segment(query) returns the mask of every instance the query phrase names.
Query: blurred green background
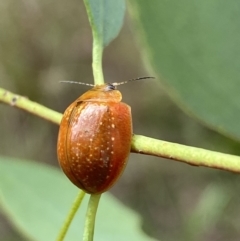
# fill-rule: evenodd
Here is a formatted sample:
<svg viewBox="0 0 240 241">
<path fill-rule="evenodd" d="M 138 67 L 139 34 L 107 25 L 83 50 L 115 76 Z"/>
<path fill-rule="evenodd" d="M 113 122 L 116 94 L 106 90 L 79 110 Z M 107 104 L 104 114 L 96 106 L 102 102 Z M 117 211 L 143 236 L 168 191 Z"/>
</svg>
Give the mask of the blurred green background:
<svg viewBox="0 0 240 241">
<path fill-rule="evenodd" d="M 92 37 L 85 9 L 82 1 L 59 1 L 53 0 L 27 1 L 1 0 L 0 8 L 0 86 L 15 93 L 25 96 L 54 110 L 61 112 L 81 94 L 86 91 L 89 87 L 60 84 L 59 80 L 70 80 L 93 83 L 91 64 Z M 240 179 L 238 175 L 227 172 L 204 168 L 193 167 L 181 163 L 143 155 L 131 154 L 128 165 L 121 179 L 110 191 L 125 204 L 140 213 L 142 217 L 142 227 L 147 234 L 162 240 L 201 240 L 208 241 L 239 240 L 240 232 L 240 199 L 239 195 Z M 123 95 L 123 101 L 129 104 L 132 108 L 134 133 L 169 141 L 234 154 L 240 154 L 238 143 L 208 129 L 186 115 L 170 99 L 163 89 L 161 83 L 158 79 L 130 83 L 119 88 Z M 0 154 L 43 162 L 58 166 L 56 154 L 56 142 L 58 130 L 58 126 L 18 109 L 2 104 L 0 108 Z M 106 82 L 113 82 L 126 80 L 141 76 L 153 76 L 145 69 L 142 59 L 141 50 L 130 18 L 126 14 L 124 26 L 118 37 L 105 49 L 103 65 Z M 1 241 L 21 240 L 21 236 L 12 227 L 7 219 L 1 214 L 0 225 Z"/>
</svg>

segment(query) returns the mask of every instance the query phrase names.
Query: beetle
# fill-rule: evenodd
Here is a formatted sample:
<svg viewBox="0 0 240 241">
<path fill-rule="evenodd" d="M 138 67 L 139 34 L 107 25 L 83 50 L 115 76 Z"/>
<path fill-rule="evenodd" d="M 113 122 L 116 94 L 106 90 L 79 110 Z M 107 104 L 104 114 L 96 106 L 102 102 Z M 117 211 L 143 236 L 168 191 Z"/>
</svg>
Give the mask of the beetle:
<svg viewBox="0 0 240 241">
<path fill-rule="evenodd" d="M 109 83 L 95 86 L 76 99 L 64 112 L 60 125 L 57 144 L 57 152 L 59 164 L 66 175 L 76 186 L 88 193 L 93 194 L 99 194 L 108 190 L 116 181 L 121 175 L 126 166 L 128 157 L 131 149 L 131 139 L 133 135 L 131 109 L 128 105 L 122 102 L 122 95 L 115 87 L 129 81 L 118 83 Z M 151 78 L 153 77 L 142 77 L 134 80 Z"/>
</svg>

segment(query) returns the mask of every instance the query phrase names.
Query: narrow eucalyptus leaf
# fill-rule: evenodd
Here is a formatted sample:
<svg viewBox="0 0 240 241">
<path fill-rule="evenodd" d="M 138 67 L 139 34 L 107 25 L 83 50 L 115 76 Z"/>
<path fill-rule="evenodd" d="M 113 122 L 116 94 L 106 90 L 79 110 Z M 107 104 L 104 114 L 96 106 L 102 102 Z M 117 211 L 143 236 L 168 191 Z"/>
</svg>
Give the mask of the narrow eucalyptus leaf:
<svg viewBox="0 0 240 241">
<path fill-rule="evenodd" d="M 123 24 L 123 22 L 125 11 L 125 0 L 85 0 L 85 3 L 92 27 L 94 32 L 103 46 L 107 46 L 119 33 Z"/>
</svg>

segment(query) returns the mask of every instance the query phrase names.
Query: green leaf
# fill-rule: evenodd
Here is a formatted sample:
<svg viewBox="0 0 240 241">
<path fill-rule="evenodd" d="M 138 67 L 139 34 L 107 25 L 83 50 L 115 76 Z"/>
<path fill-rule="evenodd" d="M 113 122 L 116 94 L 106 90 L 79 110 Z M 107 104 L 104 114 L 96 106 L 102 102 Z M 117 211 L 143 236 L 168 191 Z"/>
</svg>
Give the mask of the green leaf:
<svg viewBox="0 0 240 241">
<path fill-rule="evenodd" d="M 21 233 L 30 240 L 43 241 L 50 241 L 55 240 L 73 201 L 79 190 L 64 176 L 64 174 L 55 168 L 38 163 L 16 159 L 12 159 L 5 157 L 0 157 L 0 207 L 6 214 L 10 220 Z M 96 221 L 95 240 L 101 241 L 112 240 L 120 241 L 125 240 L 148 241 L 153 240 L 145 235 L 140 228 L 140 217 L 130 209 L 126 207 L 108 193 L 104 193 L 102 197 L 100 203 Z M 66 237 L 66 241 L 81 240 L 83 233 L 83 229 L 87 203 L 86 197 L 81 207 L 74 220 Z"/>
<path fill-rule="evenodd" d="M 142 40 L 143 48 L 142 46 L 144 60 L 157 74 L 171 97 L 189 113 L 197 117 L 205 124 L 218 131 L 234 138 L 240 140 L 240 43 L 240 33 L 239 28 L 240 16 L 239 12 L 240 6 L 240 2 L 235 0 L 228 2 L 223 0 L 201 1 L 182 0 L 162 1 L 154 0 L 150 2 L 143 0 L 132 0 L 130 6 L 130 12 L 139 32 L 138 38 Z"/>
<path fill-rule="evenodd" d="M 125 9 L 125 1 L 123 0 L 85 0 L 85 3 L 87 10 L 90 22 L 94 33 L 102 44 L 103 46 L 107 46 L 118 34 L 122 26 L 124 17 Z"/>
</svg>

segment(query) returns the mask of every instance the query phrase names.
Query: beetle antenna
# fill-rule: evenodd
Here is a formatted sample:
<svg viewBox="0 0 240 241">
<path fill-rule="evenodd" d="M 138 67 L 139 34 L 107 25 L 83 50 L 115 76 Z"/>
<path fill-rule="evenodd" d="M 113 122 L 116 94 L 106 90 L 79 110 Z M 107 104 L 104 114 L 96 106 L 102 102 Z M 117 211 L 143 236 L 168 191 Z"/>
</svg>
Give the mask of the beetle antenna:
<svg viewBox="0 0 240 241">
<path fill-rule="evenodd" d="M 95 86 L 92 84 L 80 82 L 75 81 L 63 80 L 64 81 L 59 81 L 60 83 L 64 83 L 77 84 L 89 86 L 93 86 L 91 87 Z"/>
<path fill-rule="evenodd" d="M 126 81 L 112 83 L 112 85 L 117 86 L 128 83 L 128 82 L 141 80 L 146 79 L 155 79 L 155 77 L 151 77 L 147 76 L 145 77 L 139 77 L 134 79 L 130 79 Z M 89 86 L 94 87 L 95 85 L 87 83 L 79 82 L 75 81 L 63 80 L 58 82 L 63 83 L 77 84 Z"/>
<path fill-rule="evenodd" d="M 155 77 L 151 77 L 148 76 L 144 77 L 139 77 L 134 79 L 126 80 L 128 81 L 119 82 L 111 83 L 115 86 L 117 86 L 128 83 L 128 82 L 141 80 L 146 79 L 155 79 Z"/>
</svg>

